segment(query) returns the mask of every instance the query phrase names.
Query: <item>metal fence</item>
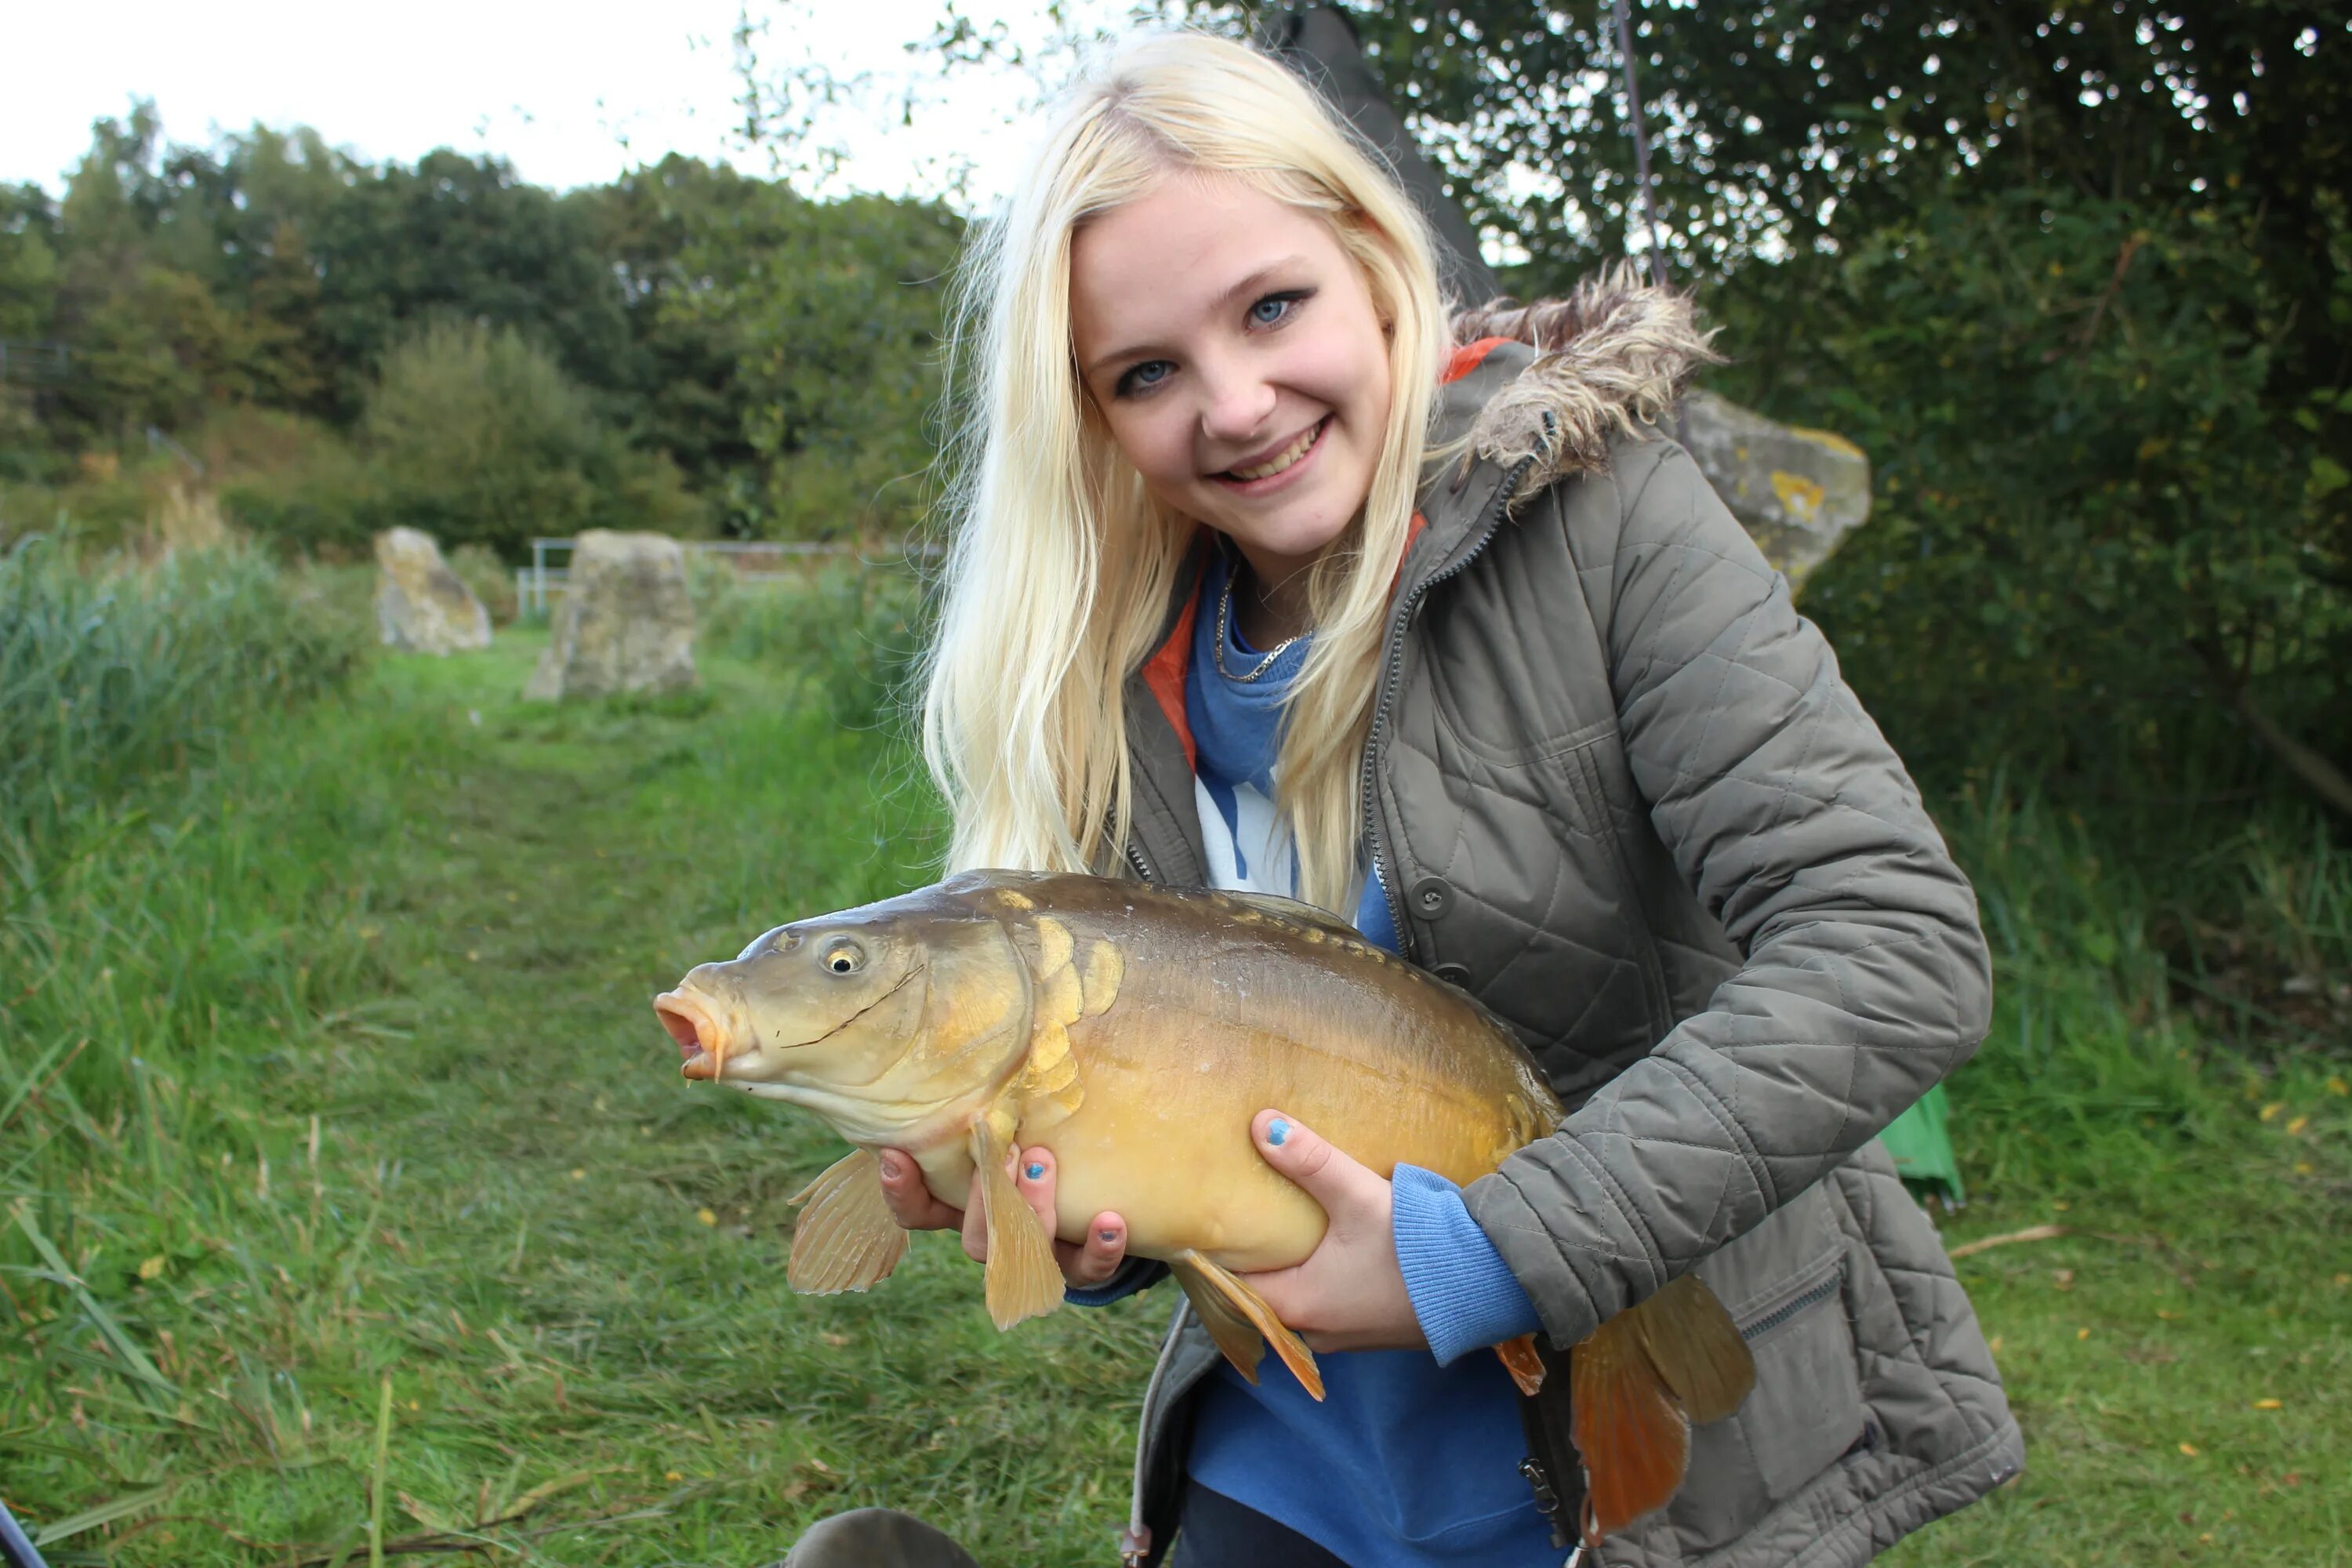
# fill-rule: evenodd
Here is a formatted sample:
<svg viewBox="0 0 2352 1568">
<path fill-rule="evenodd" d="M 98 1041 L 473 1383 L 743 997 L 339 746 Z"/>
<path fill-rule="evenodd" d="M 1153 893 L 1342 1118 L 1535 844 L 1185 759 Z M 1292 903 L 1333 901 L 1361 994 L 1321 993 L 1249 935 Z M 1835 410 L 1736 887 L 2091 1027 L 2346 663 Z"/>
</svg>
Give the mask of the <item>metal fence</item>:
<svg viewBox="0 0 2352 1568">
<path fill-rule="evenodd" d="M 855 543 L 771 541 L 679 541 L 682 549 L 691 554 L 715 555 L 728 562 L 739 578 L 750 581 L 773 580 L 792 575 L 813 558 L 863 559 Z M 569 565 L 551 565 L 551 557 L 562 555 L 567 562 L 577 542 L 573 538 L 532 538 L 530 566 L 516 568 L 518 614 L 542 616 L 548 613 L 550 595 L 563 593 L 569 578 Z M 937 545 L 908 545 L 903 552 L 915 558 L 938 554 Z"/>
</svg>

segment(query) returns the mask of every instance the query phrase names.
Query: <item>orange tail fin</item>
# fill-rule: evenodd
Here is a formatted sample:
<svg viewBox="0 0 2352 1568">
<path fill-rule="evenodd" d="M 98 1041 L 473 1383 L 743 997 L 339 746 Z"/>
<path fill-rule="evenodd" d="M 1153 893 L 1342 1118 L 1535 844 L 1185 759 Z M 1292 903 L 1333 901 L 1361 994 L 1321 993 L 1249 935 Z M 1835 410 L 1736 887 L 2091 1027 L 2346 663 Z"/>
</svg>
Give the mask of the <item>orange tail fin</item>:
<svg viewBox="0 0 2352 1568">
<path fill-rule="evenodd" d="M 1575 1441 L 1587 1471 L 1593 1530 L 1603 1537 L 1666 1503 L 1680 1486 L 1687 1467 L 1689 1423 L 1719 1419 L 1735 1410 L 1755 1382 L 1752 1356 L 1727 1311 L 1703 1281 L 1686 1274 L 1638 1306 L 1617 1314 L 1570 1352 L 1570 1374 Z"/>
<path fill-rule="evenodd" d="M 1574 1438 L 1586 1469 L 1594 1528 L 1604 1537 L 1666 1502 L 1680 1486 L 1688 1460 L 1687 1418 L 1648 1357 L 1629 1311 L 1612 1319 L 1570 1352 L 1570 1373 Z"/>
</svg>

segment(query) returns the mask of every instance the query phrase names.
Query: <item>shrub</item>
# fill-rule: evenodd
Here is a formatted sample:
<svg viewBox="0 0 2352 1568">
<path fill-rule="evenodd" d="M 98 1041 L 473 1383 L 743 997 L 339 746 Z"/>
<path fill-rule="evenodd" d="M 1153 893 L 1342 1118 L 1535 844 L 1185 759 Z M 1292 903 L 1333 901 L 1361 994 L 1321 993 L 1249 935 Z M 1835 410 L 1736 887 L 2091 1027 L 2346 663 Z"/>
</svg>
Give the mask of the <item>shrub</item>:
<svg viewBox="0 0 2352 1568">
<path fill-rule="evenodd" d="M 819 700 L 836 722 L 856 729 L 904 721 L 913 699 L 910 684 L 934 605 L 921 577 L 899 563 L 852 561 L 826 565 L 809 576 L 751 583 L 705 566 L 695 573 L 699 633 L 706 645 L 743 659 L 795 669 L 814 684 Z"/>
<path fill-rule="evenodd" d="M 192 442 L 218 480 L 223 510 L 240 527 L 285 553 L 352 560 L 365 555 L 379 500 L 372 470 L 347 439 L 320 422 L 286 413 L 239 407 L 215 416 Z"/>
<path fill-rule="evenodd" d="M 60 824 L 204 763 L 227 736 L 258 717 L 341 683 L 360 656 L 366 626 L 341 624 L 293 592 L 273 563 L 260 552 L 236 546 L 172 553 L 152 565 L 84 571 L 58 542 L 37 535 L 0 555 L 0 842 L 20 837 L 38 847 Z"/>
<path fill-rule="evenodd" d="M 565 376 L 551 355 L 510 329 L 488 329 L 470 323 L 435 324 L 398 345 L 388 354 L 362 420 L 379 488 L 378 527 L 402 522 L 431 533 L 446 546 L 479 542 L 510 559 L 522 555 L 533 535 L 570 535 L 595 522 L 600 480 L 610 480 L 616 441 L 599 420 L 587 395 Z"/>
</svg>

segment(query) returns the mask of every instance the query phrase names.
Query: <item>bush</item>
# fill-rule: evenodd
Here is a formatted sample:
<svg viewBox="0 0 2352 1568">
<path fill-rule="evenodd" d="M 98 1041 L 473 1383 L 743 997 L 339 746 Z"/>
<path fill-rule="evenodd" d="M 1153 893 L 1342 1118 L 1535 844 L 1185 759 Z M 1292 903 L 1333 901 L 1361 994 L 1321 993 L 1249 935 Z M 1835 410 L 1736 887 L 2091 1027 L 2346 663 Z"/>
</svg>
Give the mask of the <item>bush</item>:
<svg viewBox="0 0 2352 1568">
<path fill-rule="evenodd" d="M 597 521 L 597 495 L 612 476 L 616 440 L 601 424 L 587 395 L 565 376 L 550 354 L 511 330 L 446 322 L 432 326 L 397 346 L 388 354 L 362 422 L 380 490 L 375 528 L 404 523 L 432 534 L 446 546 L 478 542 L 511 560 L 521 557 L 533 535 L 570 535 Z"/>
<path fill-rule="evenodd" d="M 54 541 L 34 536 L 0 556 L 0 843 L 20 837 L 38 847 L 61 823 L 203 763 L 228 735 L 259 717 L 341 683 L 361 656 L 365 628 L 331 620 L 289 587 L 266 554 L 236 546 L 174 553 L 150 566 L 84 571 Z"/>
<path fill-rule="evenodd" d="M 335 560 L 362 558 L 368 552 L 373 517 L 379 509 L 374 477 L 359 452 L 341 434 L 317 421 L 274 411 L 239 407 L 216 416 L 192 442 L 217 479 L 224 510 L 241 528 L 275 546 L 280 552 Z"/>
<path fill-rule="evenodd" d="M 494 624 L 510 624 L 519 615 L 519 598 L 513 571 L 484 544 L 466 542 L 449 552 L 446 558 L 452 570 L 483 605 Z"/>
<path fill-rule="evenodd" d="M 824 566 L 809 577 L 747 582 L 724 570 L 703 565 L 693 572 L 699 634 L 705 645 L 742 659 L 795 669 L 816 686 L 819 699 L 835 721 L 847 727 L 865 728 L 903 720 L 914 701 L 911 683 L 934 604 L 919 574 L 897 563 L 846 561 Z"/>
</svg>

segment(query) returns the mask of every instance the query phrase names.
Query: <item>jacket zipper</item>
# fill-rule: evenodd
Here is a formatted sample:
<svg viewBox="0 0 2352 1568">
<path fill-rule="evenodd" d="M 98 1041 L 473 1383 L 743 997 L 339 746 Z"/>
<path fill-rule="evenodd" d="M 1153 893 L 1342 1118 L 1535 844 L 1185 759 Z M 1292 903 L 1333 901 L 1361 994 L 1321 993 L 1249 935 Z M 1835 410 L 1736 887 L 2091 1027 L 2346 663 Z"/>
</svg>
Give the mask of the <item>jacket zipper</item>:
<svg viewBox="0 0 2352 1568">
<path fill-rule="evenodd" d="M 1464 571 L 1491 540 L 1511 497 L 1516 494 L 1522 477 L 1538 459 L 1530 455 L 1510 468 L 1501 487 L 1483 510 L 1470 545 L 1453 563 L 1415 584 L 1401 602 L 1391 622 L 1381 689 L 1364 746 L 1360 776 L 1360 794 L 1371 873 L 1383 893 L 1400 944 L 1401 955 L 1411 961 L 1414 943 L 1399 891 L 1385 874 L 1374 806 L 1375 755 L 1401 673 L 1404 631 L 1420 602 L 1432 588 Z"/>
<path fill-rule="evenodd" d="M 1819 1282 L 1740 1330 L 1743 1339 L 1753 1340 L 1770 1331 L 1799 1312 L 1839 1292 L 1843 1284 L 1843 1270 L 1834 1271 Z"/>
</svg>

